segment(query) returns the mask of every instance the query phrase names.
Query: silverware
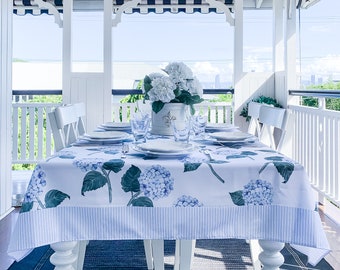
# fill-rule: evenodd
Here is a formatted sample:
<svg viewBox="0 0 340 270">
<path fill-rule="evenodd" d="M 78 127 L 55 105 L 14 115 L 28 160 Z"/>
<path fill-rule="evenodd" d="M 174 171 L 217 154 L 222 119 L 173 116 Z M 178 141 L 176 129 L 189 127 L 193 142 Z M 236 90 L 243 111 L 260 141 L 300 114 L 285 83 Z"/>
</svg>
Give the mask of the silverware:
<svg viewBox="0 0 340 270">
<path fill-rule="evenodd" d="M 126 144 L 123 143 L 121 151 L 122 155 L 121 154 L 121 159 L 127 158 L 126 157 L 126 155 L 129 151 L 129 146 L 130 145 Z"/>
</svg>

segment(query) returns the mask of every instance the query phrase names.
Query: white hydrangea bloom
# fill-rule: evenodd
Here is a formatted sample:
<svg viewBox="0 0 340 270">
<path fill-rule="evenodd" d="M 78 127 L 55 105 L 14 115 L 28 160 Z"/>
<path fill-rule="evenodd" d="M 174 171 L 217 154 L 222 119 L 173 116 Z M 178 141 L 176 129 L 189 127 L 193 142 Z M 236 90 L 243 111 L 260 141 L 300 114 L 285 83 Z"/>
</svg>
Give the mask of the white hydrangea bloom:
<svg viewBox="0 0 340 270">
<path fill-rule="evenodd" d="M 193 74 L 190 68 L 183 63 L 181 62 L 172 62 L 174 63 L 170 63 L 165 69 L 165 70 L 168 74 L 171 80 L 175 83 L 186 83 L 184 82 L 188 79 L 192 79 L 193 78 Z"/>
<path fill-rule="evenodd" d="M 176 97 L 173 90 L 177 87 L 175 85 L 168 77 L 162 76 L 163 77 L 158 77 L 152 80 L 152 89 L 148 92 L 149 98 L 151 102 L 157 101 L 161 101 L 165 103 L 169 102 Z"/>
</svg>

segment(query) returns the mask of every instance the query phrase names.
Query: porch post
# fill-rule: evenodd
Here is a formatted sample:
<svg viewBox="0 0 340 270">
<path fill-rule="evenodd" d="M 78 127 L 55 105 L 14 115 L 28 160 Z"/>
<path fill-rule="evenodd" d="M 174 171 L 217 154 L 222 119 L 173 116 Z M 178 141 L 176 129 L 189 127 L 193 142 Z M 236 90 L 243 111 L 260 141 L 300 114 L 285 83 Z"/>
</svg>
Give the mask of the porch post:
<svg viewBox="0 0 340 270">
<path fill-rule="evenodd" d="M 234 1 L 235 22 L 234 29 L 234 87 L 235 91 L 234 96 L 234 105 L 235 111 L 234 115 L 235 119 L 235 123 L 239 124 L 240 121 L 236 120 L 241 117 L 239 116 L 242 105 L 244 101 L 244 98 L 242 94 L 242 88 L 243 66 L 243 1 Z"/>
<path fill-rule="evenodd" d="M 11 122 L 12 100 L 11 102 L 12 94 L 12 21 L 13 5 L 12 1 L 0 1 L 0 60 L 1 64 L 0 71 L 0 146 L 0 167 L 1 165 L 0 174 L 0 221 L 4 216 L 11 211 L 11 204 L 12 186 L 11 171 L 12 155 L 11 150 L 12 144 L 11 131 Z"/>
</svg>

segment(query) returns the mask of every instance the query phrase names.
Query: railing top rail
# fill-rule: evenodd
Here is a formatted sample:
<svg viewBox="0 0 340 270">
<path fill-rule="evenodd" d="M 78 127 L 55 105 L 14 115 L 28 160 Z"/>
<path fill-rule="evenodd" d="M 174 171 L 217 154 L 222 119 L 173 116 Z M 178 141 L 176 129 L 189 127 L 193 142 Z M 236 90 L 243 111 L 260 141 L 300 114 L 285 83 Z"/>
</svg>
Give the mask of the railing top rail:
<svg viewBox="0 0 340 270">
<path fill-rule="evenodd" d="M 308 96 L 313 97 L 332 98 L 340 98 L 340 90 L 324 89 L 315 89 L 311 90 L 289 90 L 289 95 L 296 96 Z"/>
<path fill-rule="evenodd" d="M 12 90 L 12 95 L 62 95 L 62 90 Z M 112 95 L 119 95 L 138 94 L 143 94 L 142 90 L 138 89 L 112 89 Z M 206 94 L 234 94 L 234 89 L 232 88 L 226 88 L 224 89 L 203 89 L 203 93 Z"/>
</svg>

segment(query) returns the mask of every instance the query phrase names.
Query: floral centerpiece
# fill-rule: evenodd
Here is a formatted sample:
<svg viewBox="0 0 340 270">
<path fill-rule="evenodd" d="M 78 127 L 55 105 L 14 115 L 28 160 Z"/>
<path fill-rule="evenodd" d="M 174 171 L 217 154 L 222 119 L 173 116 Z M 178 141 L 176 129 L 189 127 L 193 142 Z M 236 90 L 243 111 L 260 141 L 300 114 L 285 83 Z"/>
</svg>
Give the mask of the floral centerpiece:
<svg viewBox="0 0 340 270">
<path fill-rule="evenodd" d="M 156 113 L 162 110 L 165 104 L 170 103 L 181 103 L 190 106 L 190 111 L 193 115 L 195 111 L 193 105 L 202 102 L 203 89 L 197 78 L 193 74 L 190 68 L 181 62 L 174 62 L 167 65 L 163 71 L 167 74 L 156 73 L 152 73 L 144 77 L 143 89 L 146 100 L 150 100 L 152 103 L 152 111 Z"/>
</svg>

